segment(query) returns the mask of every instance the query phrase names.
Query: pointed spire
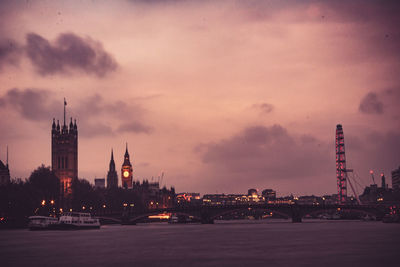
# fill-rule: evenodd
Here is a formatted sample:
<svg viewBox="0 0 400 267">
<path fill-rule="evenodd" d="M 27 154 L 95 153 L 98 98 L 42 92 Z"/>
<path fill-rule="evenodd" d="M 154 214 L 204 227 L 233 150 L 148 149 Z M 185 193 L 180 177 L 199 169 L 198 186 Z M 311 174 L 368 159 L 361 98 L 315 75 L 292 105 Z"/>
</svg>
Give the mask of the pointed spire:
<svg viewBox="0 0 400 267">
<path fill-rule="evenodd" d="M 109 172 L 111 172 L 115 171 L 115 164 L 113 154 L 113 150 L 112 148 L 111 155 L 111 159 L 109 165 Z"/>
<path fill-rule="evenodd" d="M 65 97 L 64 98 L 64 126 L 66 126 L 66 118 L 65 120 L 66 116 L 66 107 L 67 103 Z"/>
<path fill-rule="evenodd" d="M 130 157 L 128 151 L 128 145 L 126 142 L 126 151 L 124 157 L 124 161 L 123 165 L 126 165 L 131 166 L 130 160 L 129 157 Z"/>
<path fill-rule="evenodd" d="M 72 120 L 72 116 L 70 119 L 70 122 L 69 127 L 70 131 L 72 131 L 74 127 Z"/>
<path fill-rule="evenodd" d="M 55 118 L 53 118 L 52 129 L 55 130 L 56 126 L 55 122 Z"/>
<path fill-rule="evenodd" d="M 59 120 L 57 120 L 57 126 L 56 127 L 57 131 L 60 131 L 60 127 Z"/>
</svg>

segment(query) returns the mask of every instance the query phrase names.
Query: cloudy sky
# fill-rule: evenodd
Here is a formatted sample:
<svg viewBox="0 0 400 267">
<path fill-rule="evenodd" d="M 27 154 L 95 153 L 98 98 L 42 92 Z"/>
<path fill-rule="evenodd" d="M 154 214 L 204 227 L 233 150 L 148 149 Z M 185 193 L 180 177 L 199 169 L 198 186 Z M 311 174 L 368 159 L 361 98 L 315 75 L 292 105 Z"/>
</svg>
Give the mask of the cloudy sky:
<svg viewBox="0 0 400 267">
<path fill-rule="evenodd" d="M 126 141 L 134 167 L 134 179 L 140 180 L 165 173 L 163 184 L 175 186 L 177 191 L 193 191 L 203 193 L 244 193 L 249 188 L 274 188 L 279 195 L 331 194 L 336 192 L 335 162 L 335 127 L 339 122 L 344 128 L 348 167 L 355 170 L 360 184 L 364 186 L 370 183 L 369 169 L 387 174 L 400 165 L 400 27 L 400 5 L 393 1 L 254 1 L 137 0 L 133 1 L 18 1 L 0 1 L 0 159 L 5 161 L 5 148 L 9 145 L 11 177 L 28 177 L 31 171 L 41 164 L 50 165 L 51 159 L 50 129 L 53 118 L 63 120 L 63 97 L 67 99 L 67 117 L 77 118 L 79 137 L 79 176 L 93 182 L 94 177 L 105 177 L 113 147 L 117 168 L 121 167 Z"/>
</svg>

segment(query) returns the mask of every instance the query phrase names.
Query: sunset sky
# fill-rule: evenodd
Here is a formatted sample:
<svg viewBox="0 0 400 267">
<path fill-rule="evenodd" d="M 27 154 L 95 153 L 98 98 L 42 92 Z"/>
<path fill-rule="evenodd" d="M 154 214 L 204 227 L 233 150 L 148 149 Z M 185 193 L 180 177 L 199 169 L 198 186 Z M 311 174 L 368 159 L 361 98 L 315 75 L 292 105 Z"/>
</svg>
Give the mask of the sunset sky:
<svg viewBox="0 0 400 267">
<path fill-rule="evenodd" d="M 336 194 L 335 149 L 335 130 L 338 123 L 343 124 L 348 168 L 354 169 L 363 186 L 371 184 L 369 170 L 385 174 L 391 187 L 390 172 L 400 165 L 400 5 L 394 1 L 188 1 L 181 0 L 90 1 L 0 1 L 0 158 L 4 163 L 8 144 L 11 176 L 25 178 L 41 164 L 51 165 L 51 124 L 53 118 L 63 120 L 63 97 L 67 100 L 67 118 L 76 118 L 79 132 L 79 176 L 93 182 L 94 177 L 106 177 L 112 147 L 118 171 L 121 166 L 127 141 L 136 180 L 149 179 L 165 173 L 163 184 L 175 187 L 177 192 L 224 193 L 244 193 L 250 188 L 277 190 L 277 195 Z"/>
</svg>

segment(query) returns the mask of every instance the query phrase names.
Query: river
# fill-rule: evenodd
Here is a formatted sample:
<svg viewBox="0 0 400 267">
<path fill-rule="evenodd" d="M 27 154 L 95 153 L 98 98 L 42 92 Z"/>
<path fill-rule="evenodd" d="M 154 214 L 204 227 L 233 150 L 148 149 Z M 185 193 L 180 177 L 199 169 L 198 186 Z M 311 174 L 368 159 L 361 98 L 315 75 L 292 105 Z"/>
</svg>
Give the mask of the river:
<svg viewBox="0 0 400 267">
<path fill-rule="evenodd" d="M 113 225 L 102 226 L 101 230 L 56 231 L 0 230 L 0 266 L 138 266 L 353 266 L 400 266 L 400 224 L 385 224 L 381 222 L 341 221 L 309 221 L 305 220 L 301 223 L 294 223 L 284 220 L 265 220 L 261 221 L 221 221 L 211 225 L 194 224 L 190 225 L 156 223 L 127 226 Z"/>
</svg>

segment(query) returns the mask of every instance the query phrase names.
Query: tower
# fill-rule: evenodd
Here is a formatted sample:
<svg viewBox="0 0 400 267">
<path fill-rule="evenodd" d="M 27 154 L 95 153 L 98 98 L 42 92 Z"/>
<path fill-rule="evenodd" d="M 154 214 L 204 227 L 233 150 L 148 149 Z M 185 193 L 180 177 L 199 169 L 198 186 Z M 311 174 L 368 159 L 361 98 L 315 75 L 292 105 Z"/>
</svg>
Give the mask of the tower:
<svg viewBox="0 0 400 267">
<path fill-rule="evenodd" d="M 130 162 L 128 150 L 127 145 L 126 143 L 126 151 L 124 157 L 124 161 L 121 170 L 121 175 L 122 187 L 126 189 L 131 189 L 132 187 L 132 166 Z"/>
<path fill-rule="evenodd" d="M 61 197 L 69 196 L 72 192 L 72 181 L 78 178 L 78 133 L 75 119 L 74 124 L 71 119 L 68 127 L 65 120 L 66 112 L 65 108 L 67 104 L 64 97 L 64 121 L 62 126 L 60 126 L 58 119 L 56 124 L 53 118 L 52 129 L 52 169 L 57 177 L 60 179 L 60 193 Z"/>
<path fill-rule="evenodd" d="M 386 183 L 385 176 L 382 172 L 381 174 L 381 188 L 383 189 L 387 189 L 388 187 Z"/>
<path fill-rule="evenodd" d="M 338 198 L 339 204 L 345 204 L 347 199 L 347 177 L 346 162 L 345 153 L 344 138 L 343 129 L 341 124 L 336 125 L 336 172 L 337 180 L 338 194 Z"/>
<path fill-rule="evenodd" d="M 109 170 L 107 176 L 107 187 L 108 189 L 113 188 L 117 188 L 118 186 L 118 176 L 115 168 L 115 164 L 113 154 L 113 149 L 111 152 L 111 159 L 109 165 Z"/>
<path fill-rule="evenodd" d="M 9 184 L 10 182 L 10 175 L 8 161 L 8 145 L 7 147 L 7 153 L 6 160 L 6 164 L 4 164 L 0 159 L 0 186 Z"/>
</svg>

